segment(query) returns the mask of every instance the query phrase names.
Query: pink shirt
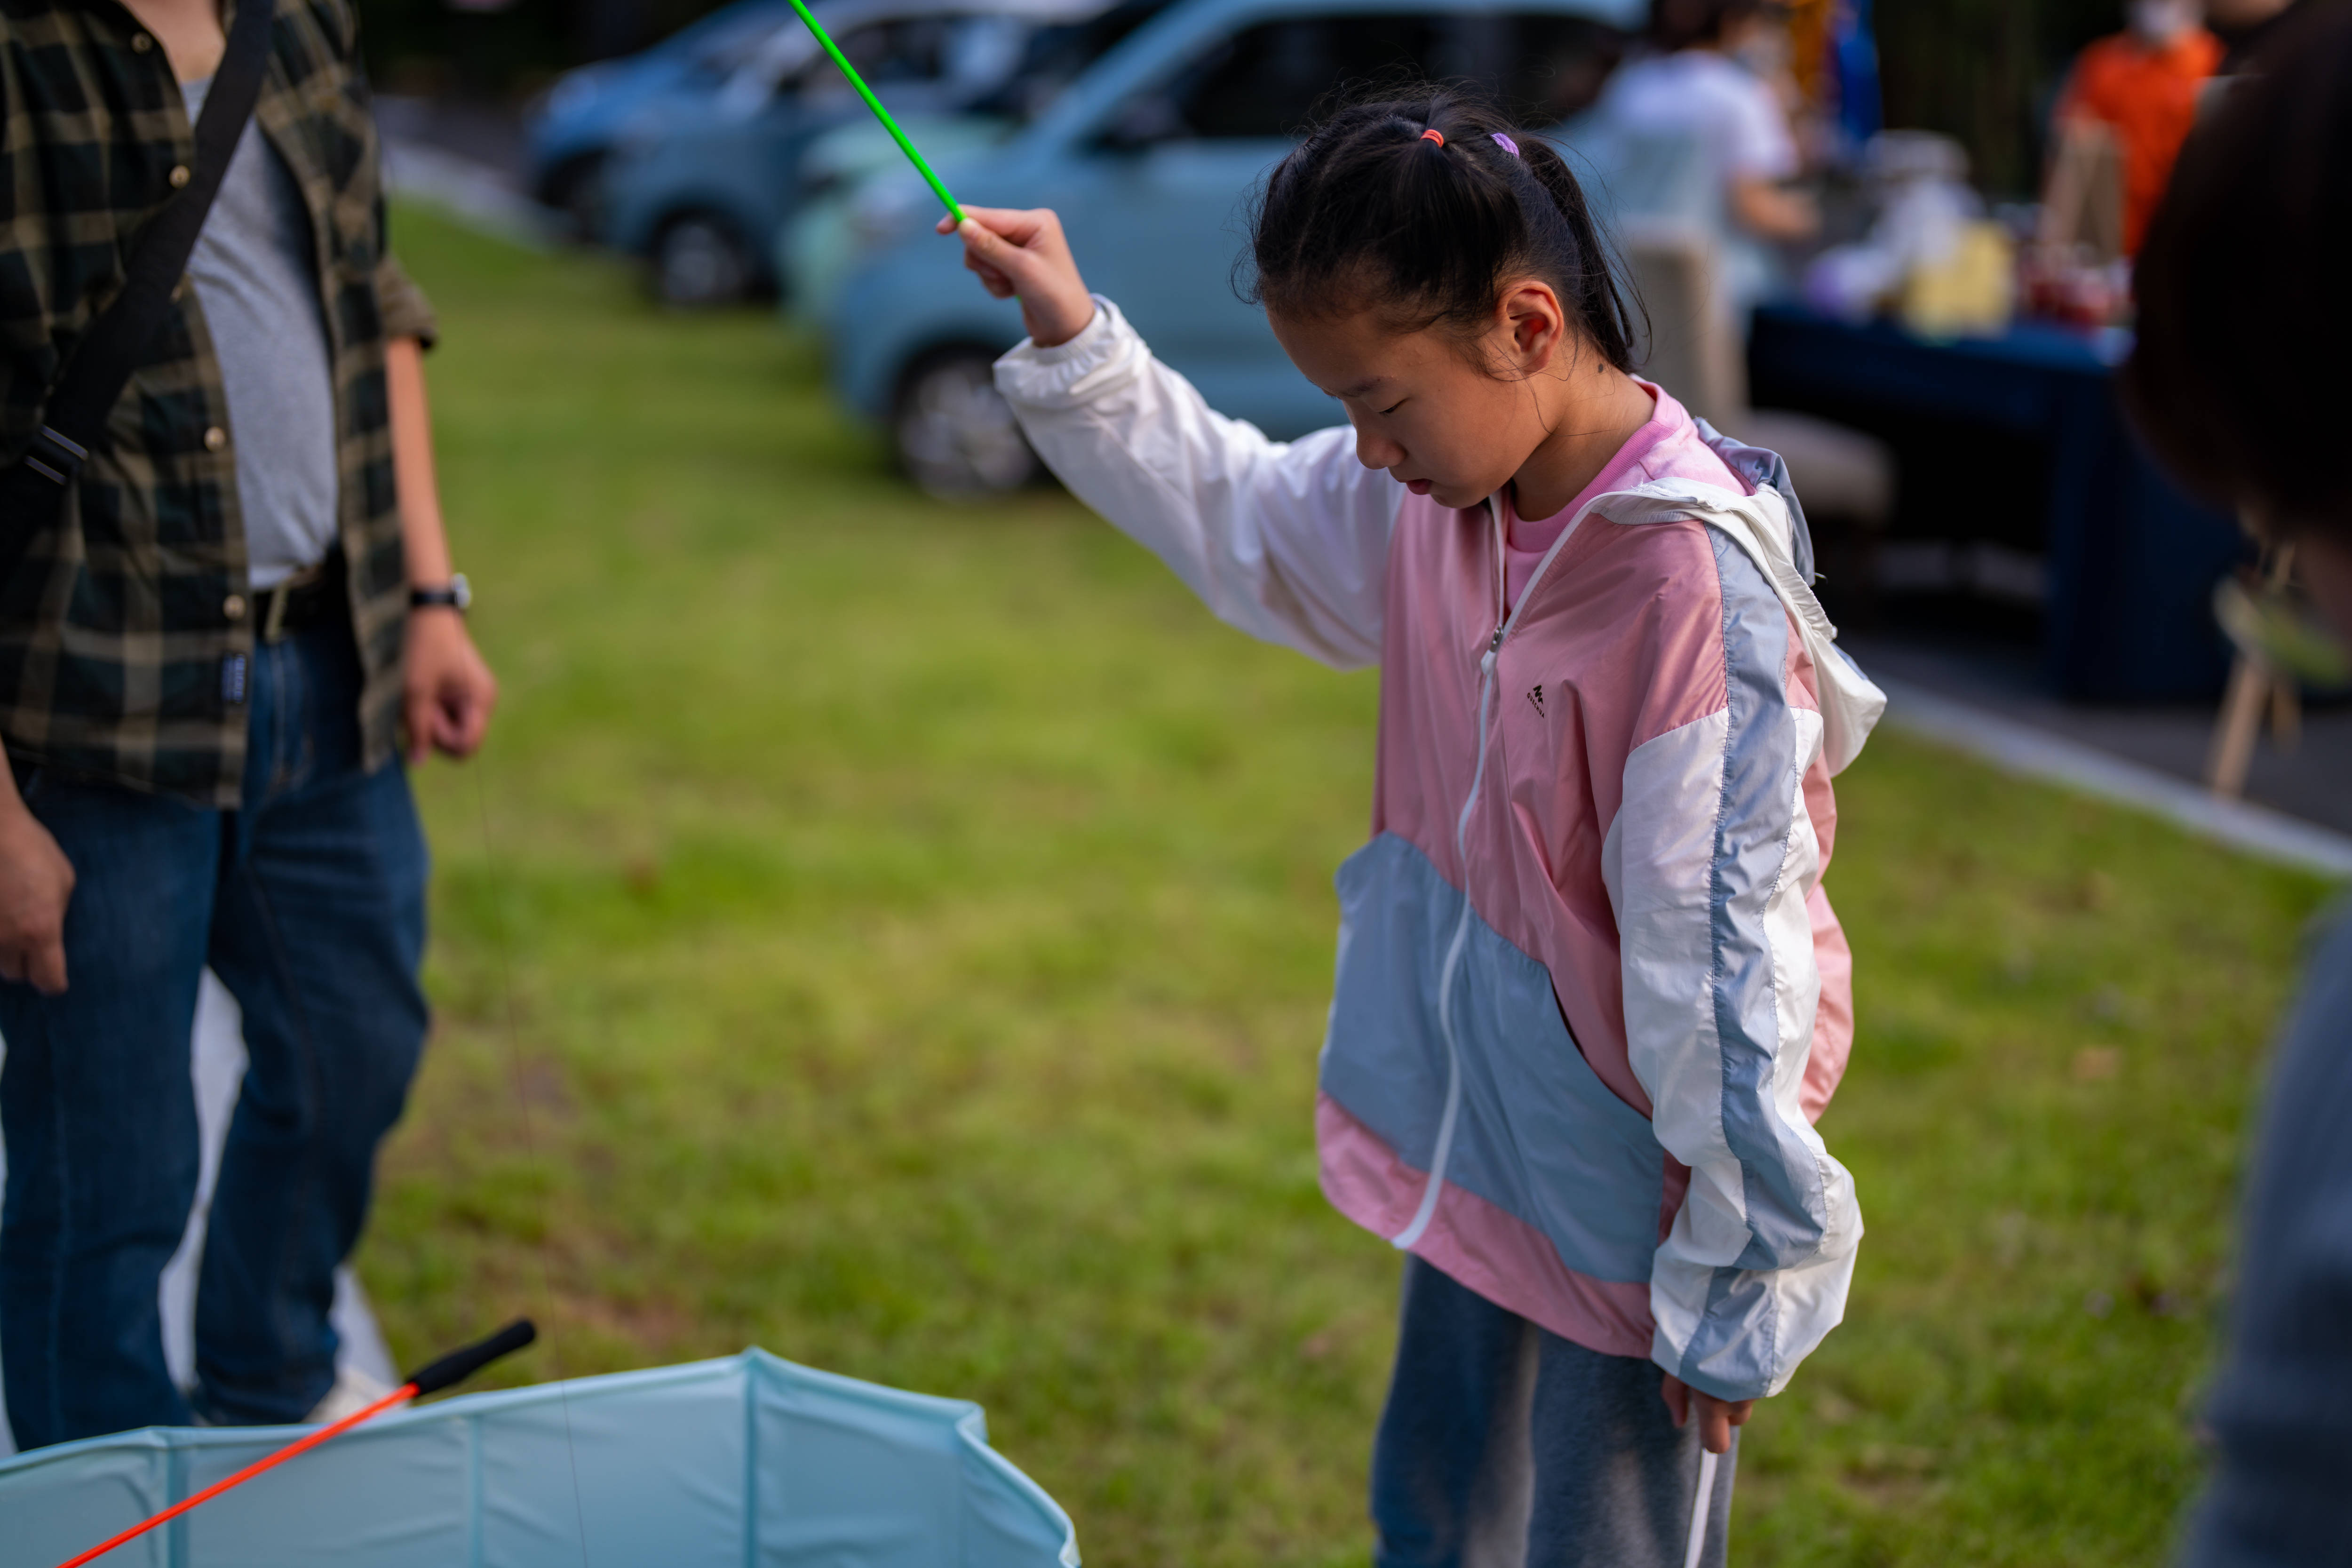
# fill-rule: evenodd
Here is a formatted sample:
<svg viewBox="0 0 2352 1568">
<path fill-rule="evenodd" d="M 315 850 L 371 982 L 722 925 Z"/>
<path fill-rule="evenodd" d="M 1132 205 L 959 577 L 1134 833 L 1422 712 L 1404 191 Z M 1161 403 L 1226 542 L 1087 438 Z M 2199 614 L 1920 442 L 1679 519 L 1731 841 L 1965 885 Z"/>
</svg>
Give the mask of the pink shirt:
<svg viewBox="0 0 2352 1568">
<path fill-rule="evenodd" d="M 1662 465 L 1654 469 L 1649 458 L 1662 441 L 1688 426 L 1688 416 L 1678 403 L 1656 384 L 1636 381 L 1654 399 L 1653 413 L 1584 489 L 1557 512 L 1541 520 L 1526 520 L 1516 513 L 1513 490 L 1507 487 L 1499 499 L 1506 532 L 1505 613 L 1516 605 L 1539 563 L 1576 513 L 1596 496 L 1666 477 Z M 1712 452 L 1692 442 L 1678 445 L 1674 473 L 1687 478 L 1695 458 L 1702 468 L 1711 467 L 1718 472 L 1704 478 L 1744 495 L 1749 489 Z"/>
</svg>

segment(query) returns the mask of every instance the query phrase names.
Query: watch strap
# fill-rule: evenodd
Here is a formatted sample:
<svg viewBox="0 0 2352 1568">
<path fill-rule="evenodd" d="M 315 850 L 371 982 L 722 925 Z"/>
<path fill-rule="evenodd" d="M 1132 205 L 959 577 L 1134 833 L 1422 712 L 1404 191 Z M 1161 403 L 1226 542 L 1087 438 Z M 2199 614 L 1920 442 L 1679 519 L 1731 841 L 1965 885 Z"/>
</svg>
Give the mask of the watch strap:
<svg viewBox="0 0 2352 1568">
<path fill-rule="evenodd" d="M 409 604 L 412 608 L 438 607 L 455 608 L 462 613 L 470 607 L 472 597 L 469 583 L 463 574 L 454 574 L 447 584 L 436 587 L 420 586 L 412 587 L 409 594 Z"/>
</svg>

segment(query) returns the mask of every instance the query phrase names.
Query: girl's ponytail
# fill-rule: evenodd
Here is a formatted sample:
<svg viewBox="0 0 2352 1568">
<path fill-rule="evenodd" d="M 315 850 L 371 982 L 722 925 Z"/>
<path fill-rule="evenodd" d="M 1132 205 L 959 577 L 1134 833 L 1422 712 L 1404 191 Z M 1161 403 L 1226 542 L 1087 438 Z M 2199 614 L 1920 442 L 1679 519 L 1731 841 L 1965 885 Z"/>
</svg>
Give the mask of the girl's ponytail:
<svg viewBox="0 0 2352 1568">
<path fill-rule="evenodd" d="M 1582 190 L 1557 150 L 1511 126 L 1489 103 L 1458 89 L 1430 88 L 1402 97 L 1392 92 L 1345 105 L 1324 118 L 1269 176 L 1252 216 L 1251 277 L 1243 296 L 1287 314 L 1314 316 L 1370 307 L 1390 312 L 1410 329 L 1448 322 L 1475 332 L 1491 317 L 1505 280 L 1531 276 L 1550 284 L 1583 339 L 1620 371 L 1632 368 L 1633 320 Z"/>
<path fill-rule="evenodd" d="M 1580 184 L 1558 150 L 1548 142 L 1530 138 L 1523 143 L 1520 163 L 1541 190 L 1568 235 L 1571 250 L 1581 261 L 1578 279 L 1583 287 L 1570 303 L 1601 355 L 1616 369 L 1631 372 L 1636 334 L 1630 307 L 1609 259 L 1599 227 Z"/>
</svg>

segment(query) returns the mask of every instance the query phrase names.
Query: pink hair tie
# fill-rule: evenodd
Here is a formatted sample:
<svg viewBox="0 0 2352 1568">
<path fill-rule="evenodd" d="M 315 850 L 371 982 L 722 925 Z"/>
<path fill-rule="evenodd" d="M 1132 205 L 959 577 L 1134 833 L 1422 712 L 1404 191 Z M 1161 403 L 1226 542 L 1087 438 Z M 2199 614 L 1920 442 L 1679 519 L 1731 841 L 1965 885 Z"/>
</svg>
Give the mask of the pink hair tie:
<svg viewBox="0 0 2352 1568">
<path fill-rule="evenodd" d="M 1515 158 L 1520 157 L 1520 149 L 1511 137 L 1503 132 L 1492 133 L 1492 140 Z"/>
<path fill-rule="evenodd" d="M 1423 130 L 1420 140 L 1435 142 L 1442 149 L 1445 143 L 1445 139 L 1440 131 L 1433 128 Z"/>
</svg>

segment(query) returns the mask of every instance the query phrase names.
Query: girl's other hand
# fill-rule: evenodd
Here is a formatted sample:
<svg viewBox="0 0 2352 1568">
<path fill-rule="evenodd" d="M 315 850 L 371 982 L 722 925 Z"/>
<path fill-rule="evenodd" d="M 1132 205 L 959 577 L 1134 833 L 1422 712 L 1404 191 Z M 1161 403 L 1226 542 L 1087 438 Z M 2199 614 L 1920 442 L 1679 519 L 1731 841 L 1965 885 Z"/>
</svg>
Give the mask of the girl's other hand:
<svg viewBox="0 0 2352 1568">
<path fill-rule="evenodd" d="M 965 263 L 995 298 L 1019 297 L 1025 328 L 1037 347 L 1053 347 L 1067 342 L 1088 325 L 1097 309 L 1075 266 L 1057 216 L 1051 209 L 1019 210 L 965 206 L 965 220 L 960 226 L 943 216 L 937 232 L 958 235 L 965 244 Z"/>
<path fill-rule="evenodd" d="M 1733 1428 L 1745 1425 L 1753 1412 L 1754 1400 L 1728 1402 L 1688 1386 L 1670 1373 L 1664 1376 L 1662 1392 L 1678 1429 L 1684 1426 L 1696 1415 L 1703 1446 L 1707 1451 L 1720 1455 L 1729 1450 Z"/>
</svg>

